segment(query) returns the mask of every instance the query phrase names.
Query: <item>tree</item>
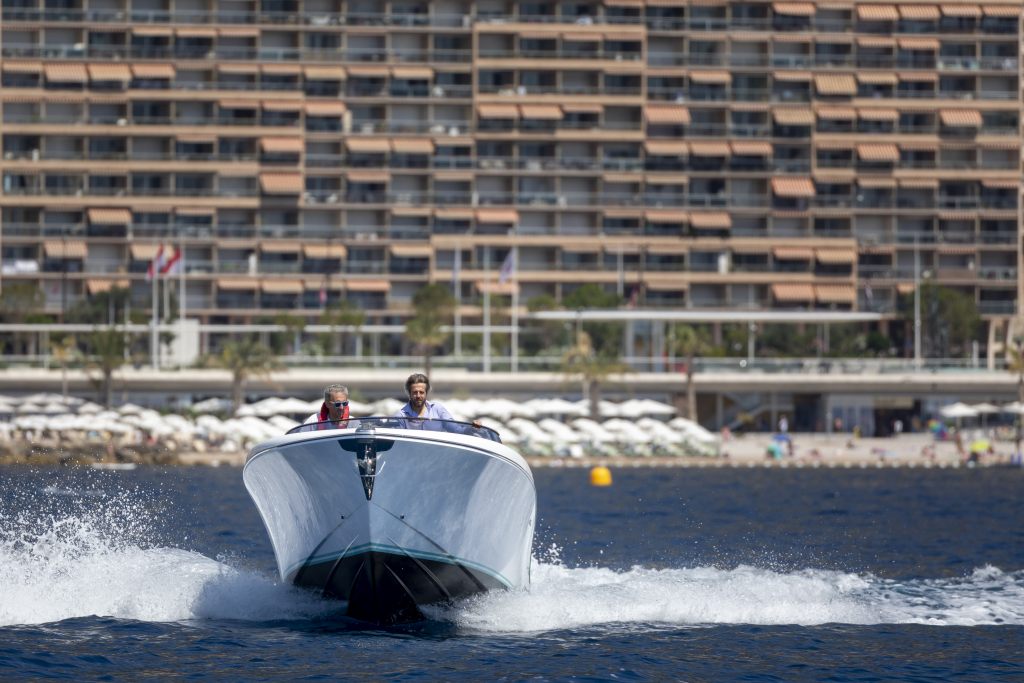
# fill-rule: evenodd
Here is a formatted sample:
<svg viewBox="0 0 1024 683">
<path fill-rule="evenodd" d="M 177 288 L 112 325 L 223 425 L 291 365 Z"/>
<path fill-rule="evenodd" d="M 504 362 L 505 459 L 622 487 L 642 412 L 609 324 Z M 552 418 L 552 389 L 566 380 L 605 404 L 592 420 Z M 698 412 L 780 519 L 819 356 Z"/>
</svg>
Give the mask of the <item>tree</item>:
<svg viewBox="0 0 1024 683">
<path fill-rule="evenodd" d="M 973 297 L 953 288 L 938 285 L 929 281 L 920 285 L 920 299 L 922 352 L 925 357 L 938 358 L 962 357 L 967 355 L 980 327 L 980 317 Z M 903 296 L 902 307 L 903 317 L 912 327 L 914 318 L 913 293 Z"/>
<path fill-rule="evenodd" d="M 331 331 L 328 335 L 328 343 L 323 344 L 325 348 L 332 348 L 334 355 L 344 355 L 347 330 L 337 330 L 337 328 L 354 327 L 357 335 L 359 328 L 365 323 L 365 312 L 350 300 L 343 299 L 328 307 L 322 315 L 322 324 L 328 325 Z"/>
<path fill-rule="evenodd" d="M 6 323 L 19 324 L 29 322 L 31 317 L 38 314 L 45 306 L 45 297 L 43 292 L 36 284 L 15 282 L 4 285 L 3 289 L 0 293 L 0 319 Z M 12 333 L 12 353 L 19 354 L 27 347 L 31 345 L 24 333 Z"/>
<path fill-rule="evenodd" d="M 55 340 L 51 342 L 51 354 L 61 367 L 62 396 L 66 399 L 68 394 L 67 369 L 68 365 L 77 353 L 77 343 L 73 335 L 69 335 L 58 341 Z"/>
<path fill-rule="evenodd" d="M 99 381 L 99 401 L 108 408 L 112 405 L 113 383 L 113 373 L 125 364 L 125 331 L 116 327 L 96 328 L 89 336 L 87 340 L 87 346 L 91 355 L 86 367 L 91 370 L 98 370 L 100 374 Z"/>
<path fill-rule="evenodd" d="M 268 348 L 253 337 L 247 337 L 241 340 L 231 340 L 224 343 L 219 354 L 209 359 L 210 365 L 231 371 L 231 392 L 233 411 L 237 411 L 243 401 L 245 384 L 250 377 L 269 379 L 271 372 L 282 366 Z"/>
<path fill-rule="evenodd" d="M 1024 320 L 1018 320 L 1017 331 L 1007 349 L 1007 369 L 1017 375 L 1018 406 L 1017 411 L 1024 411 Z M 1015 456 L 1021 453 L 1022 430 L 1022 422 L 1024 422 L 1024 413 L 1018 412 L 1017 420 Z"/>
<path fill-rule="evenodd" d="M 536 355 L 545 351 L 552 350 L 561 351 L 568 343 L 568 336 L 565 322 L 561 321 L 537 320 L 530 320 L 523 336 L 522 342 L 525 352 L 529 355 Z M 558 310 L 560 306 L 556 298 L 549 294 L 542 294 L 530 298 L 525 304 L 529 312 L 549 311 Z"/>
<path fill-rule="evenodd" d="M 623 300 L 616 294 L 605 291 L 600 285 L 589 283 L 581 286 L 563 298 L 563 305 L 568 310 L 607 309 L 619 308 Z M 614 322 L 587 322 L 582 325 L 583 330 L 589 335 L 598 354 L 618 356 L 622 344 L 623 330 L 623 324 Z"/>
<path fill-rule="evenodd" d="M 693 379 L 695 373 L 694 362 L 696 356 L 705 354 L 711 346 L 704 331 L 687 324 L 678 324 L 672 330 L 672 348 L 675 353 L 685 358 L 687 405 L 688 418 L 697 421 L 697 412 L 696 389 Z"/>
<path fill-rule="evenodd" d="M 572 377 L 578 377 L 582 384 L 584 397 L 588 399 L 590 415 L 595 420 L 600 418 L 599 406 L 601 387 L 611 374 L 624 371 L 626 367 L 613 356 L 603 355 L 595 348 L 589 334 L 581 329 L 577 334 L 575 345 L 564 354 L 562 364 L 564 373 Z"/>
<path fill-rule="evenodd" d="M 432 358 L 436 350 L 447 341 L 450 333 L 442 328 L 451 325 L 454 319 L 455 300 L 448 286 L 440 283 L 433 283 L 420 288 L 413 297 L 414 316 L 406 323 L 405 336 L 411 344 L 423 354 L 425 372 L 429 377 L 432 367 Z"/>
<path fill-rule="evenodd" d="M 301 352 L 301 336 L 306 326 L 306 322 L 305 318 L 293 315 L 289 313 L 280 313 L 275 316 L 275 323 L 284 327 L 286 339 L 281 345 L 275 344 L 275 348 L 282 352 L 284 351 L 287 344 L 287 338 L 290 338 L 292 345 L 292 354 L 297 355 Z"/>
</svg>

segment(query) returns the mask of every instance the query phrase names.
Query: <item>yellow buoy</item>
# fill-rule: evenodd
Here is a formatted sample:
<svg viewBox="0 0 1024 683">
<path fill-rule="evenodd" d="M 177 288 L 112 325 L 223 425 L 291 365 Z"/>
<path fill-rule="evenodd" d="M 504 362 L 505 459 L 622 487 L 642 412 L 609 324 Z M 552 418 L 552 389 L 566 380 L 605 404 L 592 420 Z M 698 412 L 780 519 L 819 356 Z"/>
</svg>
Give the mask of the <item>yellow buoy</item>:
<svg viewBox="0 0 1024 683">
<path fill-rule="evenodd" d="M 590 474 L 590 485 L 602 487 L 609 486 L 612 484 L 612 477 L 611 472 L 607 466 L 598 466 L 591 469 Z"/>
</svg>

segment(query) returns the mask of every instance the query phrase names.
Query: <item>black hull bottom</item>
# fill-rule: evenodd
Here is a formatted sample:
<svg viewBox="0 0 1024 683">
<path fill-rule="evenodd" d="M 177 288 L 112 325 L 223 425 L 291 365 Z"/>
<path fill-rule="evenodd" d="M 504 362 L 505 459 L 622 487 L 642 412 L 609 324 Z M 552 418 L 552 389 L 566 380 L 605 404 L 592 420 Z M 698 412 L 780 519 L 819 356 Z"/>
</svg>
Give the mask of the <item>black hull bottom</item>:
<svg viewBox="0 0 1024 683">
<path fill-rule="evenodd" d="M 348 601 L 346 615 L 355 619 L 381 625 L 412 622 L 424 619 L 420 606 L 466 597 L 480 592 L 505 587 L 491 576 L 473 568 L 442 561 L 417 558 L 393 553 L 372 551 L 331 561 L 306 566 L 299 570 L 292 580 L 296 585 L 320 590 L 327 596 Z"/>
</svg>

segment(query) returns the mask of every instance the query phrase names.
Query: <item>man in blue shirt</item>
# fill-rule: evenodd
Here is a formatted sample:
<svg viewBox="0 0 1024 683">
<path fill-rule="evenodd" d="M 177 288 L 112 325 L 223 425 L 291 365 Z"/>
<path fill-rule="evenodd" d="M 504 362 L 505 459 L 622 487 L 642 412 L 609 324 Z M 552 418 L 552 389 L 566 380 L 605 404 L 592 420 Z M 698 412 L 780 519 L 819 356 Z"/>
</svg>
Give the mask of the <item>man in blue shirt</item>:
<svg viewBox="0 0 1024 683">
<path fill-rule="evenodd" d="M 426 400 L 430 387 L 429 378 L 423 373 L 413 373 L 406 381 L 405 386 L 409 401 L 392 417 L 399 418 L 406 418 L 403 422 L 405 427 L 426 429 L 438 431 L 442 430 L 459 433 L 472 433 L 467 425 L 454 422 L 454 418 L 442 404 Z M 474 419 L 472 426 L 480 429 L 481 424 Z M 434 422 L 440 420 L 445 422 Z"/>
</svg>

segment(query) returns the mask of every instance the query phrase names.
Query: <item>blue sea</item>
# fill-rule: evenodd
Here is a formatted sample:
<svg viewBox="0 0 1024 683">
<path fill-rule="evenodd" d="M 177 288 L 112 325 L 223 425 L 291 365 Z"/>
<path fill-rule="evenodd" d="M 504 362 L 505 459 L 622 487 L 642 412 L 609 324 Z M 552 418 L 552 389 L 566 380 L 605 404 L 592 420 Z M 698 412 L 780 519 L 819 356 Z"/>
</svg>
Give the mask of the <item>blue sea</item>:
<svg viewBox="0 0 1024 683">
<path fill-rule="evenodd" d="M 371 628 L 340 620 L 332 603 L 279 583 L 264 529 L 235 469 L 142 468 L 132 471 L 0 468 L 0 679 L 211 679 L 365 680 L 996 681 L 1024 681 L 1024 470 L 613 469 L 613 486 L 593 488 L 584 469 L 536 469 L 539 512 L 530 590 L 486 594 L 460 604 L 433 608 L 428 622 L 397 628 Z"/>
</svg>

